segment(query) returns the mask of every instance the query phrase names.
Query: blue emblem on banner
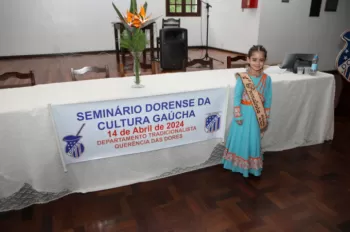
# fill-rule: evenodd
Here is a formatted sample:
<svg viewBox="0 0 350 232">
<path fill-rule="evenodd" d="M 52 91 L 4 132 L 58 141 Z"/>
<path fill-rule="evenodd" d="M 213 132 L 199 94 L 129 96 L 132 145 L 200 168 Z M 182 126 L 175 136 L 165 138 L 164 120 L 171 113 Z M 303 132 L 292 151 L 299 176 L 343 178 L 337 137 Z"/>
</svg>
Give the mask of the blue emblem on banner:
<svg viewBox="0 0 350 232">
<path fill-rule="evenodd" d="M 82 136 L 79 135 L 85 125 L 84 123 L 78 132 L 77 135 L 69 135 L 64 137 L 63 140 L 64 141 L 67 143 L 65 147 L 65 150 L 66 154 L 70 156 L 75 158 L 79 158 L 84 152 L 85 148 L 84 146 L 80 141 L 82 137 Z"/>
<path fill-rule="evenodd" d="M 208 133 L 212 133 L 218 131 L 220 129 L 221 119 L 221 115 L 220 117 L 219 113 L 210 113 L 205 119 L 205 132 Z"/>
<path fill-rule="evenodd" d="M 345 42 L 345 46 L 340 52 L 337 57 L 336 62 L 336 66 L 339 73 L 349 82 L 350 82 L 350 29 L 349 31 L 345 31 L 341 36 L 341 37 Z"/>
</svg>

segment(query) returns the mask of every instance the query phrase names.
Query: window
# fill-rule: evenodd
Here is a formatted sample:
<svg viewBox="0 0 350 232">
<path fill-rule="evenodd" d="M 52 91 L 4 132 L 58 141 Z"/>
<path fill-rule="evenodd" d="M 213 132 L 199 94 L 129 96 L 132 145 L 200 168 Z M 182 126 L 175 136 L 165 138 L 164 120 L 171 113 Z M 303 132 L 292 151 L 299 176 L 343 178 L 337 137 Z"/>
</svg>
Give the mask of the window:
<svg viewBox="0 0 350 232">
<path fill-rule="evenodd" d="M 180 16 L 184 17 L 189 16 L 201 16 L 201 9 L 200 0 L 166 0 L 166 16 Z"/>
</svg>

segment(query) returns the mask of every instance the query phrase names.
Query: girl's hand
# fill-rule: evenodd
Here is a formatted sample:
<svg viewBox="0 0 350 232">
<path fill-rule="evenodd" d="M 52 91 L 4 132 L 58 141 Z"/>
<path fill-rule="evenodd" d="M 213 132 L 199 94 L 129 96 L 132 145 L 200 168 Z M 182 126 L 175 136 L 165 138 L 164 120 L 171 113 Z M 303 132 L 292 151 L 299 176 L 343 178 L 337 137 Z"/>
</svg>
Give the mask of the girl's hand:
<svg viewBox="0 0 350 232">
<path fill-rule="evenodd" d="M 236 120 L 236 122 L 238 125 L 242 125 L 243 124 L 243 120 Z"/>
</svg>

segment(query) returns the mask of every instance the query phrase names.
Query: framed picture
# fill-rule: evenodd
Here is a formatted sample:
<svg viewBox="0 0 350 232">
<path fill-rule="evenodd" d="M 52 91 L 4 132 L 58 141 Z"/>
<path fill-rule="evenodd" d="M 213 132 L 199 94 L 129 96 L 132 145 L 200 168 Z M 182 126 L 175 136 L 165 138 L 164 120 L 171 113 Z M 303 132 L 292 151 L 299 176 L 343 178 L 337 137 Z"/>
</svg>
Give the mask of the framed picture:
<svg viewBox="0 0 350 232">
<path fill-rule="evenodd" d="M 340 0 L 327 0 L 326 3 L 325 7 L 325 11 L 330 12 L 335 12 L 337 11 L 338 1 Z"/>
</svg>

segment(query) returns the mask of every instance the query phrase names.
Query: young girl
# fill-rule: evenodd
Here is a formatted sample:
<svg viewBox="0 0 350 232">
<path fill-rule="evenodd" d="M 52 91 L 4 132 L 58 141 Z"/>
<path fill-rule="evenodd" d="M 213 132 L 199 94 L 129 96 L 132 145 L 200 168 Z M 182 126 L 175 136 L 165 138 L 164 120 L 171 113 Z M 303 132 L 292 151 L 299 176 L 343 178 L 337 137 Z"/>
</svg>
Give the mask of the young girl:
<svg viewBox="0 0 350 232">
<path fill-rule="evenodd" d="M 263 167 L 263 159 L 261 149 L 261 137 L 268 124 L 269 119 L 272 95 L 272 87 L 271 78 L 263 72 L 264 65 L 267 57 L 267 51 L 263 46 L 259 45 L 253 47 L 249 50 L 247 60 L 249 64 L 248 73 L 240 73 L 236 75 L 237 78 L 234 95 L 234 117 L 231 124 L 222 161 L 224 168 L 232 171 L 241 173 L 245 177 L 249 177 L 250 174 L 256 177 L 260 177 Z"/>
</svg>

